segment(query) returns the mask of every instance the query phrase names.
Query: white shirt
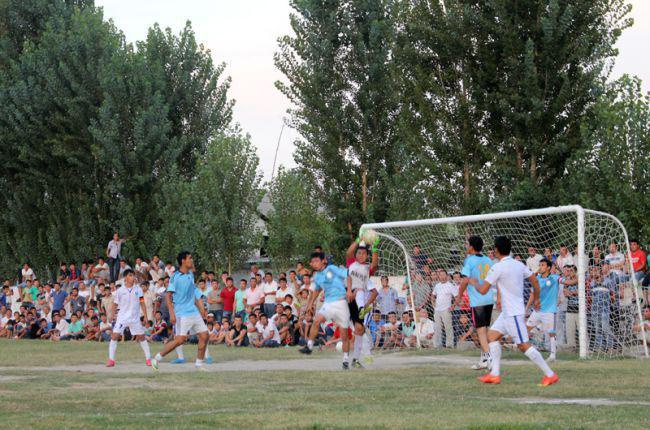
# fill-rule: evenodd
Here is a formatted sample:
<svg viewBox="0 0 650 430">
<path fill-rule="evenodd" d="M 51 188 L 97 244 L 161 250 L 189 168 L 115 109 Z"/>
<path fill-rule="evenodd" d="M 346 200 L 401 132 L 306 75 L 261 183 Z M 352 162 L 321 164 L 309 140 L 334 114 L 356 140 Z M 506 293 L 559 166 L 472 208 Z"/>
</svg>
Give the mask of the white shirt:
<svg viewBox="0 0 650 430">
<path fill-rule="evenodd" d="M 279 298 L 284 299 L 287 295 L 291 295 L 295 300 L 296 296 L 295 291 L 295 288 L 292 286 L 287 285 L 287 286 L 284 290 L 281 288 L 278 289 L 276 293 L 276 299 Z"/>
<path fill-rule="evenodd" d="M 120 253 L 122 244 L 125 240 L 121 240 L 115 241 L 116 240 L 111 240 L 108 244 L 107 249 L 108 247 L 108 256 L 111 258 L 118 258 Z"/>
<path fill-rule="evenodd" d="M 21 270 L 22 278 L 26 280 L 27 279 L 35 280 L 34 279 L 35 275 L 31 267 L 26 270 L 24 268 L 22 269 Z"/>
<path fill-rule="evenodd" d="M 267 339 L 271 334 L 272 329 L 274 332 L 272 340 L 279 342 L 281 341 L 278 331 L 275 325 L 269 320 L 265 328 L 259 321 L 256 326 L 257 331 L 262 335 L 262 339 Z"/>
<path fill-rule="evenodd" d="M 507 316 L 516 316 L 525 314 L 525 310 L 523 294 L 524 286 L 524 280 L 532 276 L 533 272 L 524 264 L 508 256 L 503 258 L 496 264 L 490 268 L 485 280 L 491 285 L 496 285 L 501 296 L 501 302 L 502 312 Z"/>
<path fill-rule="evenodd" d="M 527 258 L 526 260 L 526 264 L 527 266 L 532 272 L 537 273 L 539 268 L 539 264 L 544 257 L 540 254 L 534 254 L 536 255 Z"/>
<path fill-rule="evenodd" d="M 275 293 L 276 293 L 278 289 L 278 284 L 274 281 L 270 283 L 263 282 L 261 286 L 264 293 L 264 294 Z M 265 304 L 271 304 L 275 303 L 275 296 L 276 295 L 272 294 L 270 295 L 266 295 L 264 301 Z"/>
<path fill-rule="evenodd" d="M 556 260 L 556 266 L 561 269 L 565 267 L 563 266 L 570 265 L 575 265 L 575 263 L 573 257 L 570 253 L 568 253 L 564 256 L 559 255 Z"/>
<path fill-rule="evenodd" d="M 348 266 L 348 276 L 351 280 L 351 287 L 352 291 L 365 290 L 367 286 L 370 275 L 370 264 L 362 264 L 356 261 Z"/>
<path fill-rule="evenodd" d="M 623 254 L 619 252 L 614 253 L 616 254 L 611 254 L 611 253 L 606 255 L 605 260 L 608 264 L 613 265 L 621 265 L 625 263 L 625 258 Z M 619 268 L 612 268 L 611 271 L 616 274 L 620 276 L 625 272 Z"/>
<path fill-rule="evenodd" d="M 69 327 L 69 323 L 64 319 L 62 317 L 55 327 L 55 329 L 59 331 L 59 336 L 64 336 L 68 334 Z"/>
<path fill-rule="evenodd" d="M 139 285 L 133 285 L 130 289 L 123 285 L 116 290 L 115 301 L 118 307 L 118 313 L 117 318 L 123 321 L 139 321 L 140 317 L 140 300 L 143 296 L 143 292 Z"/>
<path fill-rule="evenodd" d="M 443 311 L 447 311 L 451 307 L 452 301 L 458 293 L 458 287 L 451 282 L 447 282 L 443 283 L 438 283 L 434 286 L 433 293 L 436 297 L 434 310 L 437 312 Z"/>
<path fill-rule="evenodd" d="M 173 266 L 168 266 L 170 267 L 166 267 L 165 270 L 166 275 L 171 278 L 171 277 L 175 271 L 175 267 Z"/>
<path fill-rule="evenodd" d="M 420 320 L 416 325 L 416 330 L 417 336 L 421 339 L 425 339 L 429 334 L 433 334 L 435 330 L 435 325 L 430 319 L 426 318 Z"/>
<path fill-rule="evenodd" d="M 250 287 L 245 290 L 245 297 L 247 306 L 251 306 L 256 305 L 260 300 L 263 294 L 263 290 L 260 286 L 256 286 L 254 290 L 250 288 Z"/>
</svg>

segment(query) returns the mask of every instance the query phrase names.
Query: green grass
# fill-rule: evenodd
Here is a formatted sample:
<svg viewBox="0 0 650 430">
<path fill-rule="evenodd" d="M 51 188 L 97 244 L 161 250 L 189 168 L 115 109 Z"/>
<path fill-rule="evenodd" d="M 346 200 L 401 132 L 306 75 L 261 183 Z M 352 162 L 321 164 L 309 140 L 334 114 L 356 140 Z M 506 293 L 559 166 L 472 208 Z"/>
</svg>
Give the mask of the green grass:
<svg viewBox="0 0 650 430">
<path fill-rule="evenodd" d="M 650 406 L 630 404 L 611 406 L 521 404 L 511 400 L 522 398 L 600 398 L 636 402 L 647 402 L 650 383 L 650 362 L 641 360 L 559 362 L 554 366 L 562 378 L 558 385 L 546 388 L 538 387 L 540 373 L 530 365 L 504 365 L 504 380 L 501 386 L 482 386 L 475 381 L 477 373 L 462 367 L 437 364 L 390 370 L 373 370 L 342 372 L 213 372 L 113 374 L 97 374 L 70 372 L 29 372 L 26 367 L 104 362 L 107 344 L 54 343 L 0 341 L 0 366 L 13 367 L 0 373 L 0 422 L 6 428 L 233 428 L 489 428 L 495 429 L 552 428 L 647 428 Z M 238 359 L 299 359 L 296 350 L 231 350 L 221 347 L 212 349 L 218 361 Z M 118 353 L 120 361 L 141 361 L 141 351 L 136 344 L 121 344 Z M 194 357 L 193 347 L 187 347 L 187 357 Z"/>
</svg>

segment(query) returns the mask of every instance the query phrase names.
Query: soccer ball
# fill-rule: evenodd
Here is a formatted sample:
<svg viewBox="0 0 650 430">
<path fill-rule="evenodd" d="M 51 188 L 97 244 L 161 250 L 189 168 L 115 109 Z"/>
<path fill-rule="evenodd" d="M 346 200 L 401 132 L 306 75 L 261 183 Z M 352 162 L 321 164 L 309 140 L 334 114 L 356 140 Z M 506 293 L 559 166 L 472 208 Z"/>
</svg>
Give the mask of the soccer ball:
<svg viewBox="0 0 650 430">
<path fill-rule="evenodd" d="M 361 234 L 360 239 L 368 246 L 372 246 L 375 242 L 378 236 L 376 232 L 377 231 L 375 231 L 371 229 L 364 229 L 360 232 Z"/>
</svg>

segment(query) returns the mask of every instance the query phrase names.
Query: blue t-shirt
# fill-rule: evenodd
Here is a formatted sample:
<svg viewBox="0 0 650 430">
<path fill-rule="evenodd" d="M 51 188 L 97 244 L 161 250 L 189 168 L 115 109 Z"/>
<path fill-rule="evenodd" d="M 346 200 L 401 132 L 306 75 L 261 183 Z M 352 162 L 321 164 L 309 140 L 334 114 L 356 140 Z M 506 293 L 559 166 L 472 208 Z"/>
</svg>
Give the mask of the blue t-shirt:
<svg viewBox="0 0 650 430">
<path fill-rule="evenodd" d="M 316 273 L 314 277 L 314 286 L 316 290 L 323 290 L 325 294 L 324 302 L 331 302 L 343 300 L 346 298 L 347 289 L 345 283 L 348 273 L 347 269 L 333 265 L 329 265 L 321 271 Z"/>
<path fill-rule="evenodd" d="M 559 281 L 559 275 L 551 274 L 545 278 L 540 275 L 537 276 L 540 288 L 540 312 L 549 313 L 556 313 L 558 309 Z"/>
<path fill-rule="evenodd" d="M 167 292 L 173 292 L 174 313 L 178 317 L 187 317 L 201 315 L 195 304 L 195 299 L 200 299 L 201 295 L 200 290 L 195 286 L 193 272 L 184 273 L 177 271 L 172 275 Z"/>
<path fill-rule="evenodd" d="M 56 290 L 52 290 L 51 295 L 53 302 L 52 310 L 57 311 L 61 310 L 64 306 L 65 300 L 68 295 L 66 291 L 60 290 L 59 290 L 57 294 Z"/>
<path fill-rule="evenodd" d="M 479 284 L 482 285 L 493 262 L 486 256 L 479 254 L 473 254 L 466 257 L 461 273 L 464 277 L 474 278 L 479 280 Z M 495 303 L 493 291 L 491 289 L 485 294 L 481 294 L 473 285 L 468 284 L 467 289 L 471 307 L 483 306 L 493 304 Z"/>
</svg>

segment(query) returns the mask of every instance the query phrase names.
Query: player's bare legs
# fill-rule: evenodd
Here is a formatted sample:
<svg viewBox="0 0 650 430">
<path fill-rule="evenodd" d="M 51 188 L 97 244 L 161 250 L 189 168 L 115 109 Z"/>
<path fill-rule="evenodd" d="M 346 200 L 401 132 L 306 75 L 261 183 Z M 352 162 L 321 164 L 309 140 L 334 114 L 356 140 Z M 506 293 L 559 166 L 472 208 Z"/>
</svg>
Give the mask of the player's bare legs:
<svg viewBox="0 0 650 430">
<path fill-rule="evenodd" d="M 479 378 L 480 382 L 495 384 L 500 384 L 500 362 L 502 350 L 500 340 L 503 335 L 501 332 L 491 329 L 488 332 L 489 345 L 492 361 L 492 367 L 491 372 Z M 537 349 L 528 342 L 518 344 L 518 349 L 522 352 L 542 370 L 545 376 L 542 380 L 542 385 L 550 385 L 560 380 L 557 376 L 550 368 Z"/>
<path fill-rule="evenodd" d="M 187 336 L 179 335 L 175 335 L 172 341 L 171 341 L 166 344 L 165 345 L 163 349 L 159 354 L 162 358 L 178 347 L 182 345 L 186 342 L 187 338 Z"/>
<path fill-rule="evenodd" d="M 204 360 L 206 352 L 208 339 L 208 332 L 202 332 L 197 335 L 198 337 L 198 342 L 197 363 L 200 359 L 201 363 Z"/>
</svg>

